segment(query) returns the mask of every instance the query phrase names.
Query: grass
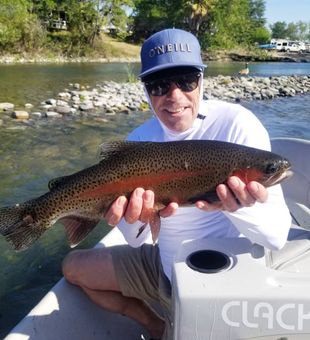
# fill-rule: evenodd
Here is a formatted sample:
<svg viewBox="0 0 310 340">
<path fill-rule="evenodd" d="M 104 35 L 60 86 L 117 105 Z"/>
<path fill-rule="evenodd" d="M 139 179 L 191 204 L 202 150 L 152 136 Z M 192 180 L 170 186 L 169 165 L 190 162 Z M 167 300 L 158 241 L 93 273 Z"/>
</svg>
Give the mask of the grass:
<svg viewBox="0 0 310 340">
<path fill-rule="evenodd" d="M 47 45 L 39 50 L 28 52 L 8 53 L 0 54 L 0 63 L 8 61 L 13 62 L 51 62 L 78 61 L 82 59 L 84 61 L 139 61 L 140 46 L 119 41 L 105 34 L 102 34 L 96 41 L 93 47 L 88 46 L 81 49 L 73 49 L 69 54 L 65 43 L 52 41 L 54 42 L 47 43 Z"/>
<path fill-rule="evenodd" d="M 132 58 L 139 59 L 140 49 L 141 47 L 138 45 L 130 44 L 116 40 L 105 34 L 102 34 L 101 37 L 102 44 L 109 49 L 111 50 L 107 52 L 107 58 L 112 57 L 122 58 L 120 57 L 128 58 Z M 110 52 L 110 56 L 109 54 L 108 52 Z"/>
</svg>

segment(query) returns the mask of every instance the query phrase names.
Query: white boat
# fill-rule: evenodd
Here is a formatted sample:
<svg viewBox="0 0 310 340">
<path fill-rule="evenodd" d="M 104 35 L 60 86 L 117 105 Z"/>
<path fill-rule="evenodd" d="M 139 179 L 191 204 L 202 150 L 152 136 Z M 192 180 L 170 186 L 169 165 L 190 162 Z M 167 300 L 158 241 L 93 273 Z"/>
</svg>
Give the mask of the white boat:
<svg viewBox="0 0 310 340">
<path fill-rule="evenodd" d="M 173 284 L 175 340 L 208 339 L 310 339 L 310 209 L 310 141 L 288 138 L 272 139 L 272 150 L 286 157 L 293 163 L 294 176 L 283 184 L 284 194 L 293 218 L 293 223 L 287 245 L 280 251 L 270 251 L 241 238 L 233 242 L 229 239 L 200 240 L 187 243 L 180 251 L 173 269 Z M 56 284 L 38 304 L 7 336 L 4 340 L 63 340 L 110 339 L 114 340 L 127 339 L 149 339 L 148 332 L 135 322 L 123 316 L 108 312 L 94 305 L 79 288 L 72 286 L 63 279 Z M 205 249 L 226 254 L 227 266 L 220 264 L 219 269 L 225 269 L 209 275 L 188 267 L 189 254 Z M 96 245 L 100 247 L 126 243 L 118 228 L 114 229 Z"/>
</svg>

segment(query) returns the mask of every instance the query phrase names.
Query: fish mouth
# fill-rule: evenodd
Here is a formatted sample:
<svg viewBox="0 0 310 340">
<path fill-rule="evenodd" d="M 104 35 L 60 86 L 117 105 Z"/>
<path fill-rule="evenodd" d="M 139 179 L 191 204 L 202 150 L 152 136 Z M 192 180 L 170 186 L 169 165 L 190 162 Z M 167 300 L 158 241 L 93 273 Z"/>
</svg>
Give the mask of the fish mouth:
<svg viewBox="0 0 310 340">
<path fill-rule="evenodd" d="M 277 184 L 278 184 L 283 181 L 287 179 L 288 179 L 294 175 L 292 174 L 294 174 L 292 170 L 289 169 L 281 173 L 277 174 L 274 175 L 266 179 L 265 183 L 263 184 L 267 187 Z"/>
</svg>

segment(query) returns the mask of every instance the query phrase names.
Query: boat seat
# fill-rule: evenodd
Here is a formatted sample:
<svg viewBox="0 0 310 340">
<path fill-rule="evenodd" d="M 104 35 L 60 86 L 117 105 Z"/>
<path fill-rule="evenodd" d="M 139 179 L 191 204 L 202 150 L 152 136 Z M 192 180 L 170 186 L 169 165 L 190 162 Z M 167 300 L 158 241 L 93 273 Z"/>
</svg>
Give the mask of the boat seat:
<svg viewBox="0 0 310 340">
<path fill-rule="evenodd" d="M 292 166 L 293 176 L 287 181 L 283 182 L 282 186 L 286 202 L 290 210 L 294 223 L 302 228 L 310 230 L 310 151 L 310 141 L 293 138 L 276 138 L 271 140 L 272 151 L 286 157 L 291 162 Z"/>
<path fill-rule="evenodd" d="M 287 242 L 283 248 L 279 250 L 275 251 L 270 250 L 265 247 L 265 252 L 266 266 L 272 269 L 290 272 L 297 272 L 310 273 L 310 231 L 301 228 L 297 226 L 292 226 L 289 233 Z"/>
<path fill-rule="evenodd" d="M 288 236 L 288 240 L 286 244 L 281 250 L 273 251 L 265 249 L 266 265 L 273 269 L 294 272 L 305 272 L 310 273 L 310 181 L 310 163 L 306 161 L 310 159 L 310 142 L 305 140 L 282 138 L 272 139 L 272 151 L 277 153 L 289 159 L 292 165 L 293 176 L 282 184 L 283 192 L 293 220 L 293 223 Z"/>
</svg>

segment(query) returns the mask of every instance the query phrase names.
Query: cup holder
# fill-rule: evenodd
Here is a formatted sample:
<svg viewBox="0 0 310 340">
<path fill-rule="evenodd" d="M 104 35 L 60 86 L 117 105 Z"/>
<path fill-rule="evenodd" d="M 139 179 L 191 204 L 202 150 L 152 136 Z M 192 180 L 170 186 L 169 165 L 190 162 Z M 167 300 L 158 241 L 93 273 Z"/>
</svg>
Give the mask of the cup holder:
<svg viewBox="0 0 310 340">
<path fill-rule="evenodd" d="M 200 250 L 192 253 L 187 257 L 186 262 L 189 267 L 194 270 L 199 272 L 206 273 L 217 273 L 225 270 L 231 266 L 231 259 L 224 253 L 218 251 L 212 250 Z"/>
</svg>

